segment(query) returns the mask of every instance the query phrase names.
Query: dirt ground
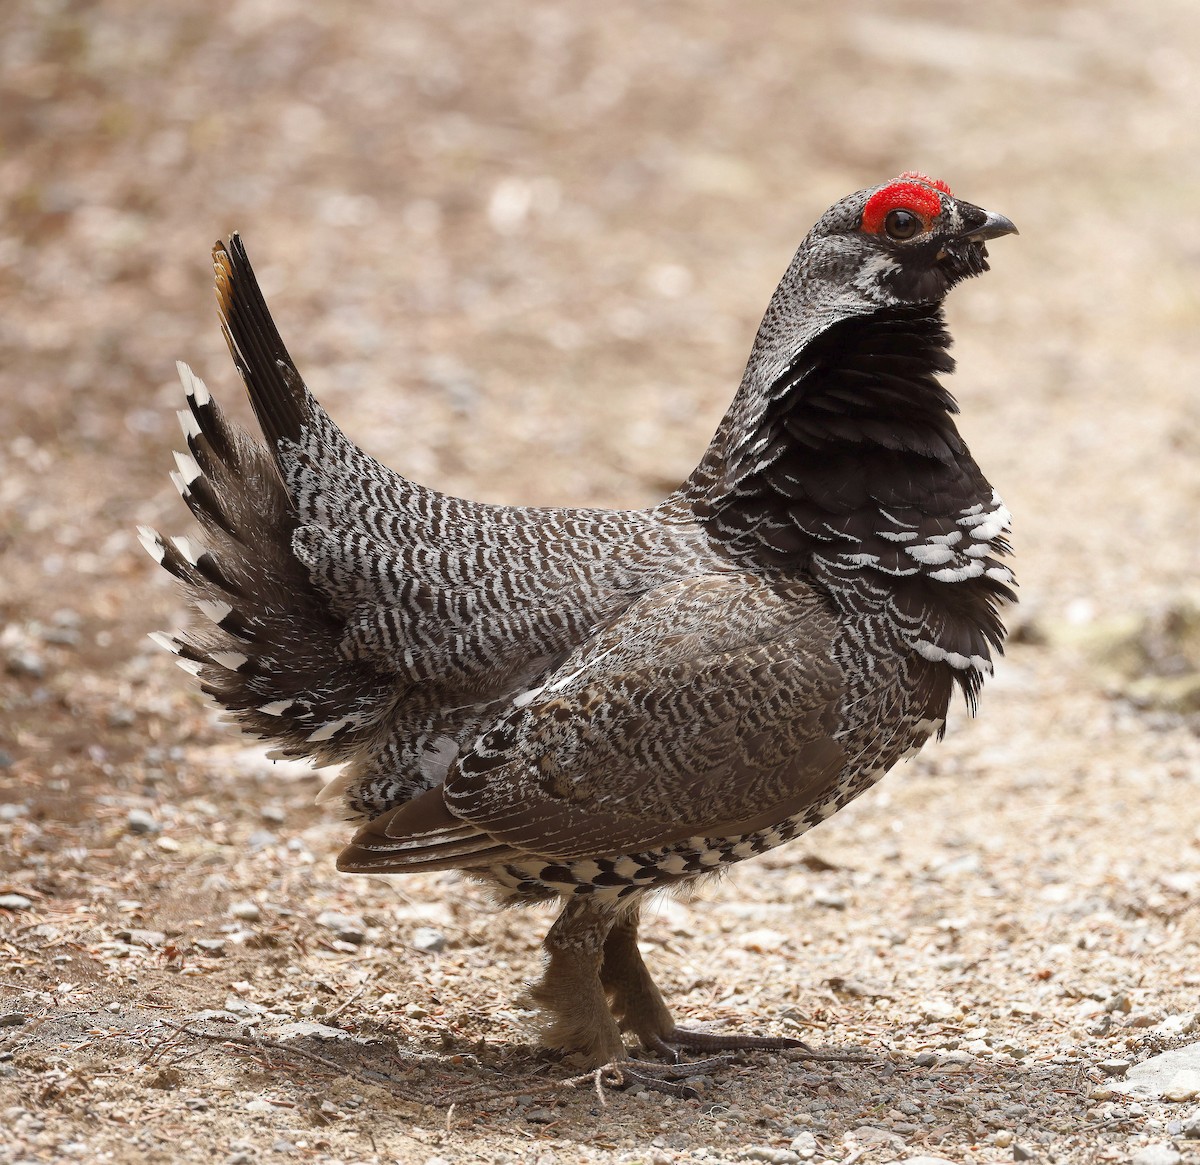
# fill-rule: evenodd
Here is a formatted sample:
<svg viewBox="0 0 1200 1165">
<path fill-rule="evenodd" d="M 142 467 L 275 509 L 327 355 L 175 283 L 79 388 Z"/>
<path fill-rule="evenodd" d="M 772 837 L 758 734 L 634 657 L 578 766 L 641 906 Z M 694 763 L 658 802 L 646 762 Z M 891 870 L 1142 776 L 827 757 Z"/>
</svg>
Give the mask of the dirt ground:
<svg viewBox="0 0 1200 1165">
<path fill-rule="evenodd" d="M 1192 0 L 1011 3 L 519 3 L 33 0 L 0 6 L 0 1158 L 6 1161 L 419 1162 L 798 1162 L 1200 1162 L 1189 1128 L 1200 1102 L 1131 1101 L 1112 1089 L 1127 1063 L 1196 1039 L 1200 1004 L 1200 632 L 1188 606 L 1200 569 L 1200 69 L 1200 11 Z M 537 1053 L 518 991 L 537 971 L 546 913 L 498 912 L 456 876 L 348 878 L 332 868 L 345 828 L 311 806 L 320 777 L 235 737 L 145 634 L 183 618 L 178 594 L 135 543 L 137 522 L 185 533 L 187 516 L 166 478 L 181 399 L 172 361 L 186 357 L 226 404 L 248 417 L 214 320 L 208 246 L 241 229 L 293 356 L 335 419 L 371 453 L 451 493 L 519 503 L 647 504 L 687 473 L 732 393 L 766 299 L 811 220 L 842 194 L 916 167 L 1017 222 L 1023 234 L 993 244 L 993 271 L 952 296 L 963 433 L 1016 516 L 1019 634 L 973 722 L 957 714 L 948 736 L 816 832 L 682 901 L 664 901 L 645 931 L 646 955 L 681 1018 L 790 1034 L 855 1061 L 752 1055 L 699 1082 L 700 1099 L 677 1100 L 595 1085 Z"/>
</svg>

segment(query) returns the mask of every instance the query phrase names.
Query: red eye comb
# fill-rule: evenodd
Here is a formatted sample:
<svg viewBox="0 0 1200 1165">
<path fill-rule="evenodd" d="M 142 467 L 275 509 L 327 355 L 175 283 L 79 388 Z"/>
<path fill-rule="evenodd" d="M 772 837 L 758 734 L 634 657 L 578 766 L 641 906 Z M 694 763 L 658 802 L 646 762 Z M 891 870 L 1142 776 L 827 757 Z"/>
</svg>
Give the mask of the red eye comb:
<svg viewBox="0 0 1200 1165">
<path fill-rule="evenodd" d="M 899 176 L 899 180 L 908 180 L 918 182 L 937 190 L 947 195 L 952 195 L 950 187 L 945 181 L 938 179 L 932 179 L 918 171 L 905 171 Z"/>
<path fill-rule="evenodd" d="M 921 216 L 926 226 L 941 213 L 940 193 L 950 194 L 949 185 L 942 181 L 933 179 L 909 170 L 877 191 L 865 205 L 862 217 L 862 230 L 868 233 L 878 233 L 883 227 L 887 214 L 894 209 L 904 209 Z"/>
</svg>

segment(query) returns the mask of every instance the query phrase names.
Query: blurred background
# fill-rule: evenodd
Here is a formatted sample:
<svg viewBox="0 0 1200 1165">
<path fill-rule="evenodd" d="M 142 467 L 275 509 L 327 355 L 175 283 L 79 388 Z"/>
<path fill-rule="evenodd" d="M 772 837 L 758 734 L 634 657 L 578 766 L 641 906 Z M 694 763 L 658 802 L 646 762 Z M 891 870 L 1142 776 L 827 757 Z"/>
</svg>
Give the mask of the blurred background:
<svg viewBox="0 0 1200 1165">
<path fill-rule="evenodd" d="M 181 511 L 164 480 L 178 397 L 172 361 L 185 357 L 228 403 L 241 396 L 213 319 L 209 245 L 235 228 L 243 233 L 287 342 L 316 392 L 351 435 L 406 473 L 450 491 L 505 501 L 640 505 L 657 499 L 689 470 L 733 392 L 766 298 L 813 218 L 840 196 L 913 167 L 946 179 L 960 195 L 1013 217 L 1023 235 L 993 245 L 994 272 L 951 298 L 967 437 L 1015 512 L 1023 589 L 1035 605 L 1124 607 L 1132 590 L 1168 591 L 1197 573 L 1200 397 L 1195 390 L 1200 241 L 1197 209 L 1200 16 L 1190 3 L 887 4 L 700 4 L 290 3 L 271 0 L 161 5 L 30 0 L 0 16 L 0 494 L 7 617 L 48 616 L 69 597 L 81 618 L 120 619 L 165 595 L 133 550 L 134 521 L 178 523 Z"/>
<path fill-rule="evenodd" d="M 1023 233 L 993 245 L 994 271 L 950 298 L 966 438 L 1014 511 L 1024 611 L 1080 621 L 1169 602 L 1200 567 L 1200 408 L 1195 337 L 1200 310 L 1199 16 L 1190 1 L 1008 4 L 664 3 L 290 3 L 280 0 L 169 4 L 31 0 L 0 12 L 0 616 L 8 625 L 6 699 L 22 700 L 12 675 L 58 669 L 30 621 L 77 648 L 68 687 L 79 690 L 79 664 L 111 678 L 146 649 L 143 632 L 174 611 L 173 593 L 135 546 L 135 522 L 182 528 L 183 514 L 165 478 L 180 399 L 172 361 L 186 358 L 238 416 L 248 416 L 214 319 L 209 246 L 235 228 L 243 233 L 286 341 L 314 390 L 347 431 L 388 464 L 446 491 L 506 502 L 636 506 L 657 500 L 689 471 L 735 388 L 762 309 L 801 236 L 830 202 L 912 167 L 946 179 L 961 196 L 1012 217 Z M 8 754 L 26 752 L 0 724 Z"/>
<path fill-rule="evenodd" d="M 218 236 L 242 232 L 283 335 L 310 386 L 349 435 L 396 469 L 449 492 L 504 502 L 640 506 L 658 499 L 684 477 L 706 444 L 739 379 L 761 312 L 801 237 L 829 203 L 911 167 L 948 181 L 957 195 L 1012 217 L 1022 234 L 992 244 L 993 272 L 956 290 L 949 303 L 965 438 L 1013 511 L 1022 605 L 1009 678 L 984 705 L 999 735 L 985 758 L 999 801 L 1056 724 L 1068 731 L 1076 793 L 1087 798 L 1087 744 L 1119 719 L 1122 746 L 1161 760 L 1163 782 L 1134 800 L 1164 806 L 1164 818 L 1136 846 L 1197 856 L 1186 804 L 1195 805 L 1196 621 L 1186 598 L 1200 570 L 1200 12 L 1193 0 L 1030 0 L 1006 4 L 808 0 L 569 3 L 421 0 L 176 0 L 30 0 L 0 6 L 0 795 L 9 836 L 0 872 L 35 902 L 84 902 L 100 918 L 107 900 L 85 878 L 153 867 L 171 891 L 170 846 L 129 867 L 135 809 L 191 838 L 252 832 L 262 765 L 226 748 L 231 738 L 144 635 L 183 616 L 177 592 L 136 545 L 137 522 L 183 533 L 187 517 L 167 479 L 181 398 L 172 362 L 185 358 L 236 416 L 249 417 L 214 317 L 209 249 Z M 306 798 L 269 785 L 299 828 L 317 828 Z M 204 797 L 224 799 L 202 829 L 188 817 Z"/>
</svg>

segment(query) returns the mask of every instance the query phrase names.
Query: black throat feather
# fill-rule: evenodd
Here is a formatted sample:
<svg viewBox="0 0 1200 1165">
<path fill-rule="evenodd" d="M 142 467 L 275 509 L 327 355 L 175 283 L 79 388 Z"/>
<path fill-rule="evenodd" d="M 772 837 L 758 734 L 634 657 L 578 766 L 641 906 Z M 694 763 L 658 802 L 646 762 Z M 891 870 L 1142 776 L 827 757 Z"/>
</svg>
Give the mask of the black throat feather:
<svg viewBox="0 0 1200 1165">
<path fill-rule="evenodd" d="M 733 557 L 787 573 L 803 573 L 830 589 L 835 600 L 852 606 L 868 579 L 886 594 L 899 619 L 919 627 L 927 658 L 942 656 L 972 705 L 993 651 L 1001 651 L 1004 632 L 996 608 L 1001 601 L 1013 599 L 1011 572 L 997 560 L 1009 551 L 997 515 L 1007 514 L 956 430 L 956 400 L 937 379 L 954 368 L 942 311 L 937 303 L 886 309 L 837 322 L 807 344 L 769 390 L 765 407 L 748 430 L 731 436 L 736 450 L 721 476 L 713 475 L 699 512 L 707 519 L 711 537 Z"/>
</svg>

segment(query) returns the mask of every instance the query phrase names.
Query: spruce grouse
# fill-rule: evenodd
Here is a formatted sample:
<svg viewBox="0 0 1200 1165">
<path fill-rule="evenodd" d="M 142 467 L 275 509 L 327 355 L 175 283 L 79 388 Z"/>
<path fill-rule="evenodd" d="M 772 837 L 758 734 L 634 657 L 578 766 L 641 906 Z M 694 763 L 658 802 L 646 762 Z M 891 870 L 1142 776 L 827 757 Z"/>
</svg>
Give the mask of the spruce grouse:
<svg viewBox="0 0 1200 1165">
<path fill-rule="evenodd" d="M 275 328 L 238 235 L 214 249 L 217 299 L 226 339 L 266 440 L 265 448 L 225 419 L 203 383 L 181 363 L 187 454 L 177 454 L 176 486 L 203 529 L 203 543 L 141 531 L 146 550 L 183 584 L 202 621 L 189 632 L 156 637 L 247 732 L 279 742 L 281 755 L 346 766 L 318 797 L 360 825 L 337 862 L 343 872 L 462 870 L 489 882 L 510 901 L 563 900 L 545 943 L 549 962 L 532 995 L 546 1015 L 545 1042 L 597 1066 L 626 1055 L 622 1029 L 656 1052 L 794 1046 L 798 1041 L 678 1029 L 637 950 L 639 911 L 647 896 L 781 845 L 823 821 L 941 731 L 956 687 L 971 707 L 1005 637 L 997 606 L 1014 597 L 1005 555 L 1009 513 L 968 452 L 953 419 L 958 406 L 937 378 L 953 368 L 941 302 L 954 284 L 987 270 L 985 241 L 1016 231 L 1010 220 L 953 197 L 947 184 L 911 172 L 838 201 L 811 229 L 771 299 L 738 391 L 698 467 L 678 490 L 651 510 L 512 508 L 454 498 L 416 484 L 369 457 L 341 432 L 310 393 Z"/>
</svg>

